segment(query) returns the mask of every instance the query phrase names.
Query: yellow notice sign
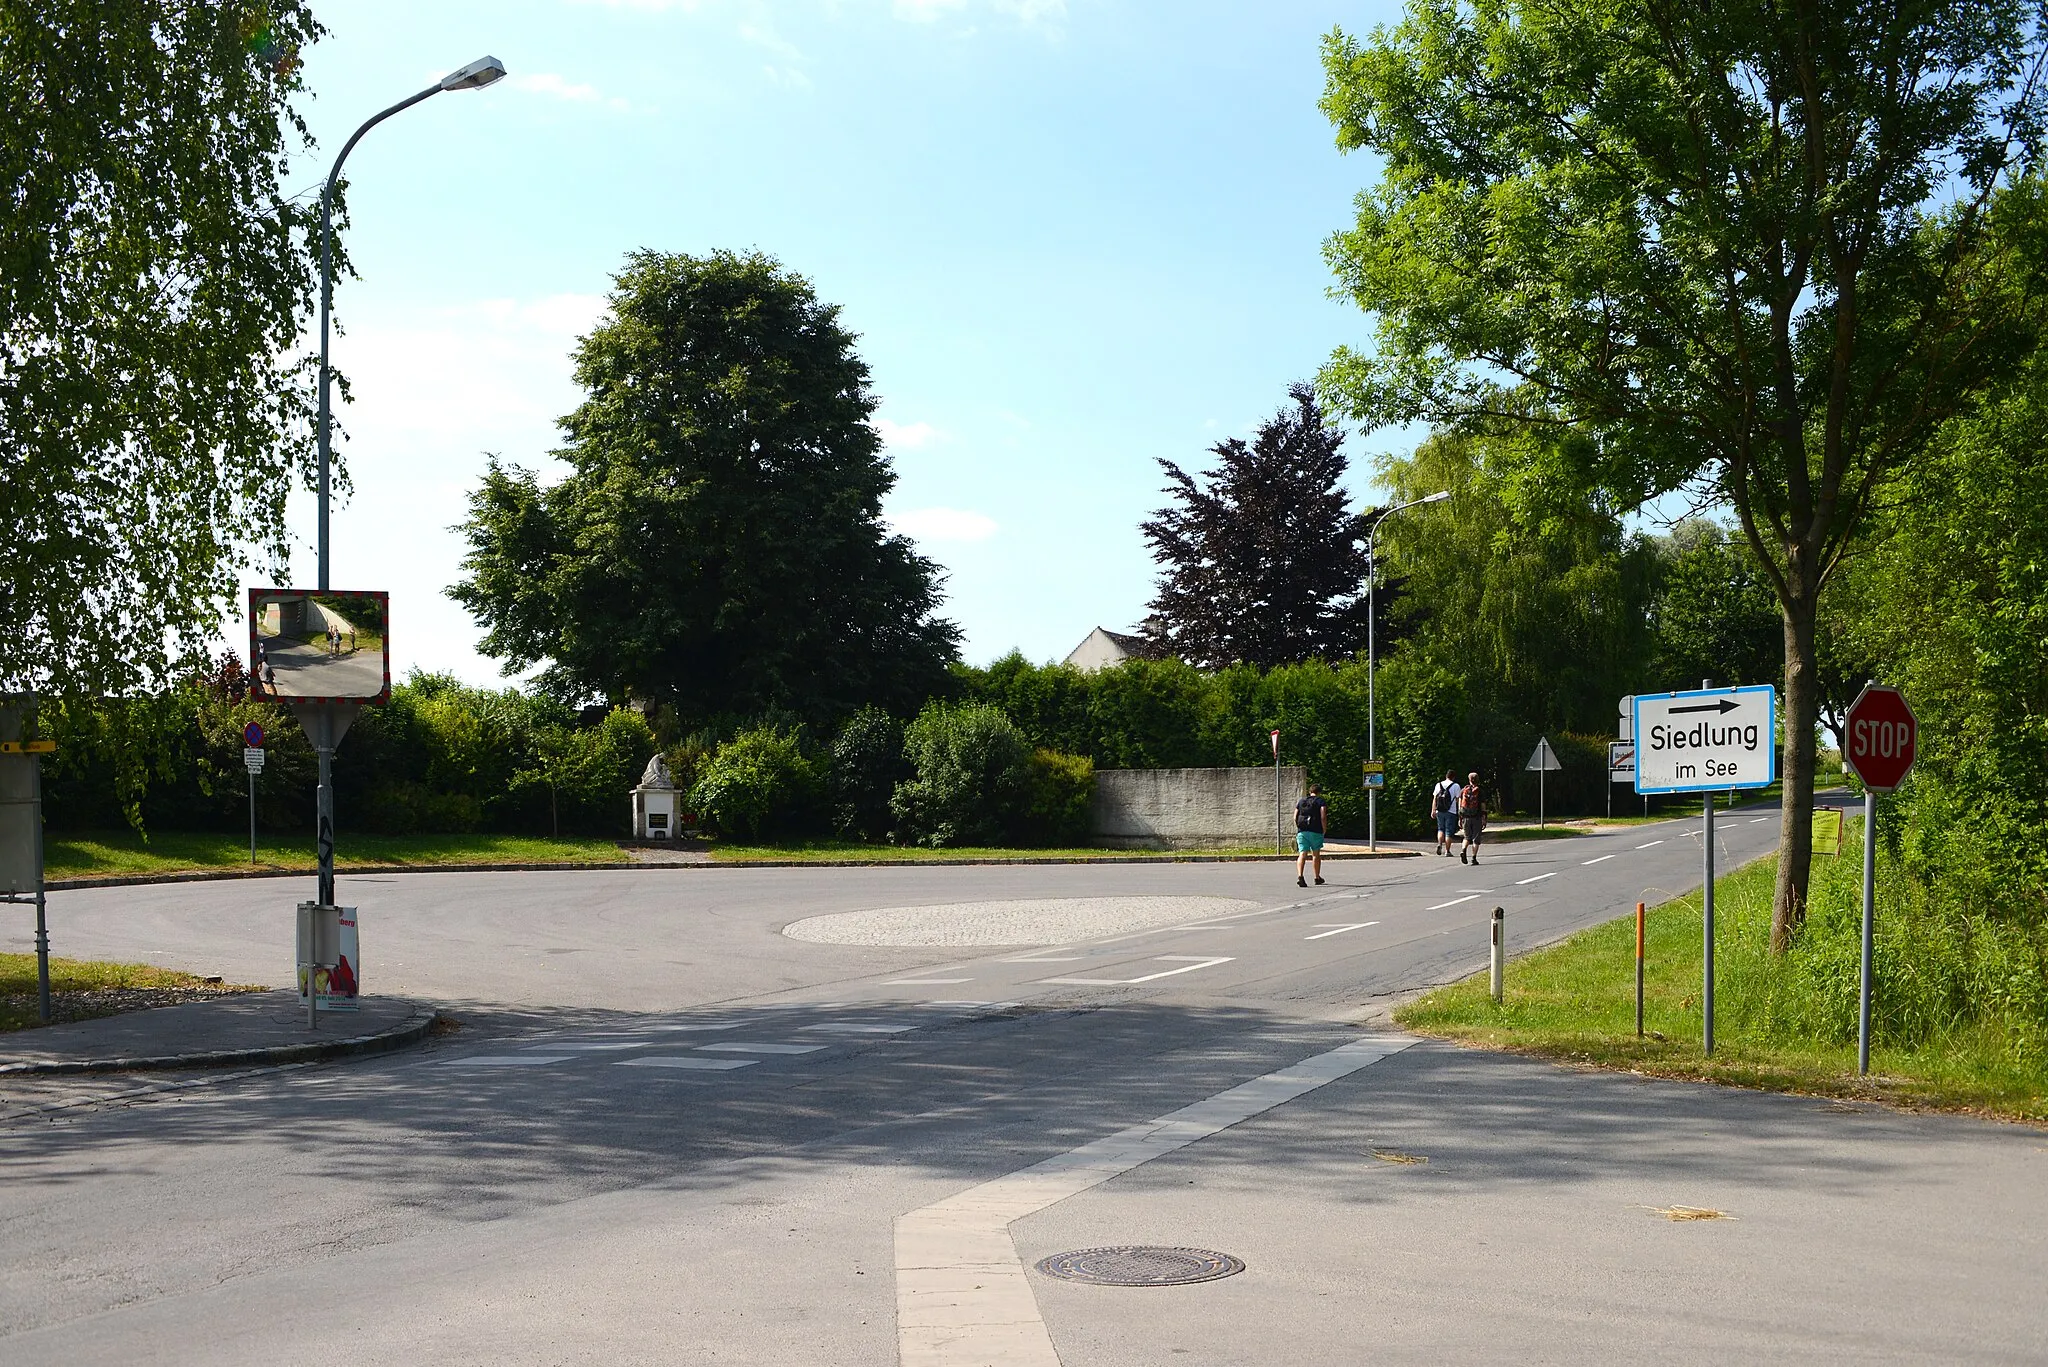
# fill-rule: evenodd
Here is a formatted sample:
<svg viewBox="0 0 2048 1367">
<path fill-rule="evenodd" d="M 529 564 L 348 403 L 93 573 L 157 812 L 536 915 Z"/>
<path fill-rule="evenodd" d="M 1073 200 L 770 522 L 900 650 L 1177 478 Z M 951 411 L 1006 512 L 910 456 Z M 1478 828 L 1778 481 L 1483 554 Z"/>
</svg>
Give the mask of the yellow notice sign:
<svg viewBox="0 0 2048 1367">
<path fill-rule="evenodd" d="M 1812 813 L 1812 850 L 1815 855 L 1824 854 L 1837 857 L 1841 854 L 1844 828 L 1843 812 L 1837 808 L 1817 809 Z"/>
<path fill-rule="evenodd" d="M 33 754 L 54 753 L 56 746 L 54 740 L 33 740 L 25 742 L 9 741 L 0 742 L 0 754 Z"/>
</svg>

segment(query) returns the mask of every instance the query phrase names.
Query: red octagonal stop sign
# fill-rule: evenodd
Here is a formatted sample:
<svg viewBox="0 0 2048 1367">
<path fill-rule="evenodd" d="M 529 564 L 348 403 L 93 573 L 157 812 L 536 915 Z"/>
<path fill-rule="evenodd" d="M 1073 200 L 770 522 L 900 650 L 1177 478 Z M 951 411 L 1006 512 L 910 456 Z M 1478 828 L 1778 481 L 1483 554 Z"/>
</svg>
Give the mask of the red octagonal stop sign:
<svg viewBox="0 0 2048 1367">
<path fill-rule="evenodd" d="M 1867 788 L 1881 792 L 1892 791 L 1903 781 L 1915 762 L 1917 741 L 1917 719 L 1902 693 L 1896 688 L 1868 683 L 1848 710 L 1846 720 L 1847 742 L 1845 760 Z"/>
</svg>

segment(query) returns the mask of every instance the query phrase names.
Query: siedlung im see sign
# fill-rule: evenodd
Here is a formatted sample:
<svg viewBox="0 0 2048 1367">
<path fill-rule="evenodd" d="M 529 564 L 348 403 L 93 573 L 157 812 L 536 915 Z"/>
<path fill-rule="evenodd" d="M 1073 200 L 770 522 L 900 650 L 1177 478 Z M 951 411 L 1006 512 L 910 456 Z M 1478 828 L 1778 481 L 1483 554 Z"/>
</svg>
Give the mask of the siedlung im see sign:
<svg viewBox="0 0 2048 1367">
<path fill-rule="evenodd" d="M 1636 757 L 1635 790 L 1641 793 L 1708 791 L 1767 786 L 1776 780 L 1775 688 L 1766 685 L 1635 696 L 1633 714 Z"/>
</svg>

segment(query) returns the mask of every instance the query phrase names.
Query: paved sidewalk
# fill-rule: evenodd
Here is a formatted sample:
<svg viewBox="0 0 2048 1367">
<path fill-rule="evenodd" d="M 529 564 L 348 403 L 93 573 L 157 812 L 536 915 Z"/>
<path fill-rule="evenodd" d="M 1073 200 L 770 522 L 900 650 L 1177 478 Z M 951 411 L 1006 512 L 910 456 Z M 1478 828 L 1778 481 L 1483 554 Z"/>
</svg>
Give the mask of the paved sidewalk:
<svg viewBox="0 0 2048 1367">
<path fill-rule="evenodd" d="M 437 1017 L 432 1007 L 400 997 L 367 997 L 354 1012 L 322 1012 L 318 1030 L 310 1030 L 296 992 L 283 988 L 19 1031 L 0 1036 L 0 1075 L 107 1072 L 212 1067 L 289 1062 L 388 1051 L 423 1039 Z"/>
</svg>

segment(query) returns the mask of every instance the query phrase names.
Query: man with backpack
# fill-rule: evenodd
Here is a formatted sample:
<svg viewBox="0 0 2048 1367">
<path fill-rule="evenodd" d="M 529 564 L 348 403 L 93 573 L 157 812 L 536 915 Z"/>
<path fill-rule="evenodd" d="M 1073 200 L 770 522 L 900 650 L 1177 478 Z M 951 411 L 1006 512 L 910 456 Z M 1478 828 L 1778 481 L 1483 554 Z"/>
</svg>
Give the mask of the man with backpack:
<svg viewBox="0 0 2048 1367">
<path fill-rule="evenodd" d="M 1307 796 L 1297 801 L 1295 813 L 1297 828 L 1297 886 L 1308 887 L 1304 874 L 1309 861 L 1313 859 L 1314 882 L 1319 885 L 1325 881 L 1321 874 L 1321 853 L 1327 831 L 1328 804 L 1320 794 L 1319 784 L 1309 783 Z"/>
<path fill-rule="evenodd" d="M 1457 833 L 1461 789 L 1452 771 L 1447 770 L 1444 777 L 1432 790 L 1431 813 L 1437 827 L 1437 847 L 1439 854 L 1447 857 L 1452 853 L 1451 844 Z"/>
</svg>

